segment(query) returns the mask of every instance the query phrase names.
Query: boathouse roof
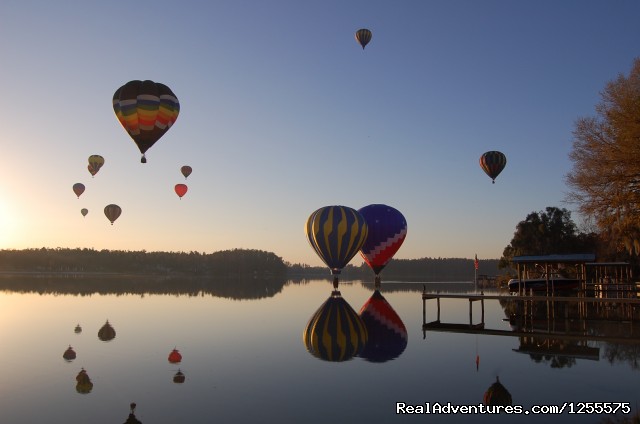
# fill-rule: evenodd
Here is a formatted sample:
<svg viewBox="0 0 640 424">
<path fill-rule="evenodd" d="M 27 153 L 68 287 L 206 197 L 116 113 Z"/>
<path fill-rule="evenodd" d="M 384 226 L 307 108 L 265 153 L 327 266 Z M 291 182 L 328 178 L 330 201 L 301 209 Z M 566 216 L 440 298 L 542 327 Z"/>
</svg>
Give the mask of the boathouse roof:
<svg viewBox="0 0 640 424">
<path fill-rule="evenodd" d="M 559 254 L 549 255 L 527 256 L 514 256 L 511 260 L 515 263 L 580 263 L 595 262 L 596 254 L 586 254 Z"/>
</svg>

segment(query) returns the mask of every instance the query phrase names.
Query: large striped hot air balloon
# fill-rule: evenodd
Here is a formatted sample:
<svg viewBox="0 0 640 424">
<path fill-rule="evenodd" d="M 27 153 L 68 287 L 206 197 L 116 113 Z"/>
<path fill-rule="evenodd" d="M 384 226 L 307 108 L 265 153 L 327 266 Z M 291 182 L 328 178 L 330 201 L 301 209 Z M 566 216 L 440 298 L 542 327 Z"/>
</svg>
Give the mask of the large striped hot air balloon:
<svg viewBox="0 0 640 424">
<path fill-rule="evenodd" d="M 384 362 L 399 357 L 406 348 L 408 341 L 408 335 L 407 330 L 403 322 L 396 312 L 380 292 L 377 288 L 372 295 L 365 303 L 360 310 L 359 314 L 367 329 L 368 336 L 368 340 L 359 356 L 371 362 Z"/>
<path fill-rule="evenodd" d="M 325 206 L 312 213 L 306 222 L 305 231 L 310 244 L 321 259 L 328 266 L 335 277 L 334 285 L 337 289 L 337 276 L 361 248 L 367 238 L 367 224 L 361 214 L 354 209 L 344 206 Z"/>
<path fill-rule="evenodd" d="M 488 151 L 483 154 L 480 158 L 479 162 L 481 167 L 486 174 L 492 179 L 492 183 L 495 183 L 495 179 L 502 171 L 506 165 L 507 161 L 506 156 L 502 152 L 496 151 Z"/>
<path fill-rule="evenodd" d="M 355 36 L 356 41 L 361 45 L 363 50 L 364 50 L 365 46 L 370 42 L 372 37 L 372 33 L 369 29 L 363 28 L 356 31 Z"/>
<path fill-rule="evenodd" d="M 341 296 L 340 291 L 334 290 L 331 295 L 320 307 L 310 319 L 303 333 L 303 341 L 308 351 L 313 355 L 321 359 L 334 362 L 339 362 L 349 360 L 361 352 L 367 341 L 367 330 L 361 318 Z"/>
<path fill-rule="evenodd" d="M 142 154 L 141 162 L 146 163 L 145 152 L 165 134 L 177 119 L 180 109 L 179 101 L 170 88 L 163 84 L 147 80 L 143 81 L 134 80 L 127 83 L 115 91 L 112 102 L 114 111 L 119 121 L 134 141 Z"/>
<path fill-rule="evenodd" d="M 360 214 L 364 217 L 368 228 L 368 234 L 364 244 L 360 251 L 361 255 L 369 266 L 376 274 L 376 282 L 379 282 L 379 274 L 392 258 L 404 242 L 407 232 L 407 224 L 403 215 L 393 207 L 382 204 L 373 204 L 364 207 L 359 210 Z"/>
</svg>

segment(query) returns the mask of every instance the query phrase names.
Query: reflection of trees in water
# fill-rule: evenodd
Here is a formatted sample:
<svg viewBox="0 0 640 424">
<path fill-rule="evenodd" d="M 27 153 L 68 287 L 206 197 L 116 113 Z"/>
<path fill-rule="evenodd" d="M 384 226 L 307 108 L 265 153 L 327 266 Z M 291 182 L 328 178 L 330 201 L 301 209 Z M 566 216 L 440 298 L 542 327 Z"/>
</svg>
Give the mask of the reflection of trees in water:
<svg viewBox="0 0 640 424">
<path fill-rule="evenodd" d="M 152 294 L 161 295 L 210 296 L 234 299 L 257 299 L 271 297 L 280 292 L 286 283 L 286 279 L 261 279 L 257 278 L 237 279 L 183 278 L 153 277 L 107 276 L 58 277 L 44 276 L 13 276 L 0 278 L 0 290 L 22 293 L 53 294 L 88 296 L 96 294 L 107 295 L 139 295 Z"/>
<path fill-rule="evenodd" d="M 520 348 L 516 350 L 528 354 L 535 363 L 547 363 L 553 368 L 572 367 L 578 358 L 598 360 L 600 356 L 600 348 L 587 345 L 586 340 L 591 336 L 604 337 L 612 339 L 632 339 L 640 340 L 640 328 L 631 321 L 623 321 L 629 317 L 629 311 L 621 307 L 595 303 L 561 302 L 531 301 L 521 302 L 506 299 L 499 302 L 514 330 L 533 332 L 531 337 L 520 337 Z M 612 341 L 602 341 L 597 344 L 602 350 L 602 357 L 612 363 L 627 363 L 635 370 L 640 369 L 640 345 L 632 343 L 620 343 Z M 576 338 L 562 338 L 562 334 L 576 336 L 584 336 L 583 341 Z M 544 333 L 553 333 L 554 337 L 545 337 Z M 634 320 L 638 318 L 633 314 Z"/>
<path fill-rule="evenodd" d="M 603 358 L 607 360 L 609 363 L 613 364 L 617 362 L 622 363 L 628 363 L 634 371 L 640 369 L 639 365 L 640 351 L 640 346 L 633 344 L 607 343 L 604 348 Z"/>
</svg>

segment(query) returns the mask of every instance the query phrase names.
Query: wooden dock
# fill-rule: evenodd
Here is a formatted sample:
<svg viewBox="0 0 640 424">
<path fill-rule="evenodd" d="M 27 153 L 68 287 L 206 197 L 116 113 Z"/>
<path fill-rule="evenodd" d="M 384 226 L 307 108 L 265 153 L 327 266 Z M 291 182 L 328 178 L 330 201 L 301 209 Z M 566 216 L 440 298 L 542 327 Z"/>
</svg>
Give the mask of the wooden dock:
<svg viewBox="0 0 640 424">
<path fill-rule="evenodd" d="M 533 337 L 556 338 L 581 342 L 587 340 L 640 344 L 640 336 L 634 329 L 640 319 L 640 298 L 632 297 L 609 298 L 578 296 L 549 296 L 527 295 L 429 293 L 422 292 L 423 308 L 423 337 L 426 338 L 426 331 L 466 333 L 527 338 Z M 485 325 L 484 300 L 495 300 L 515 303 L 517 312 L 511 319 L 518 323 L 515 330 L 488 329 Z M 441 323 L 441 299 L 456 299 L 469 301 L 469 323 Z M 608 336 L 586 331 L 587 324 L 596 321 L 613 322 L 624 327 L 624 336 Z M 426 301 L 435 299 L 437 303 L 437 320 L 429 322 L 426 321 L 427 312 Z M 558 331 L 556 323 L 566 323 L 578 321 L 582 330 L 577 332 L 567 331 Z M 541 305 L 547 312 L 542 314 L 542 319 L 546 324 L 545 328 L 534 328 L 532 321 L 541 321 L 539 316 L 534 317 L 535 305 Z M 578 316 L 569 316 L 569 306 L 563 306 L 564 313 L 559 317 L 556 310 L 557 304 L 578 304 L 573 307 Z M 473 323 L 473 304 L 480 301 L 481 314 L 479 322 Z M 614 320 L 610 318 L 607 311 L 613 308 L 619 312 Z M 588 309 L 596 307 L 596 311 Z"/>
</svg>

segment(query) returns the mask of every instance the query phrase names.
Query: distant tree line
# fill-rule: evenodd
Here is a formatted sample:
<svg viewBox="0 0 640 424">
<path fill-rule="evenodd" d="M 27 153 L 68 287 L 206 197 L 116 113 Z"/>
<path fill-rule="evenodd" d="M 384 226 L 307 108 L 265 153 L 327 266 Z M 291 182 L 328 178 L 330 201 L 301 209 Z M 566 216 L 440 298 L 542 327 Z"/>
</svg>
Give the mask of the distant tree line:
<svg viewBox="0 0 640 424">
<path fill-rule="evenodd" d="M 294 279 L 329 278 L 330 273 L 327 267 L 317 267 L 304 264 L 289 264 L 273 253 L 259 250 L 241 249 L 227 250 L 208 254 L 196 252 L 158 252 L 136 251 L 52 248 L 17 250 L 0 250 L 0 271 L 9 272 L 74 273 L 114 273 L 148 275 L 170 275 L 232 277 L 286 277 Z M 474 277 L 474 259 L 450 258 L 423 258 L 421 259 L 393 259 L 382 272 L 383 279 L 392 279 L 406 281 L 472 281 Z M 360 279 L 365 281 L 373 279 L 373 271 L 362 261 L 359 265 L 348 265 L 341 274 L 342 279 Z M 499 273 L 498 266 L 498 259 L 479 260 L 479 273 L 493 276 Z"/>
<path fill-rule="evenodd" d="M 421 281 L 474 281 L 474 260 L 462 258 L 422 258 L 420 259 L 392 259 L 381 273 L 382 280 Z M 348 265 L 341 271 L 341 278 L 348 279 L 373 280 L 374 273 L 364 261 L 359 265 Z M 327 267 L 311 267 L 307 265 L 296 264 L 289 266 L 289 275 L 308 277 L 312 276 L 321 278 L 329 276 L 329 271 Z M 492 276 L 496 276 L 501 272 L 498 268 L 499 259 L 479 260 L 478 275 L 482 274 Z"/>
<path fill-rule="evenodd" d="M 238 249 L 216 252 L 208 254 L 196 252 L 160 252 L 82 249 L 52 248 L 41 248 L 39 249 L 11 250 L 0 250 L 0 271 L 42 272 L 117 273 L 161 275 L 173 275 L 177 274 L 228 277 L 253 277 L 286 276 L 287 268 L 282 259 L 273 253 L 258 250 Z"/>
</svg>

